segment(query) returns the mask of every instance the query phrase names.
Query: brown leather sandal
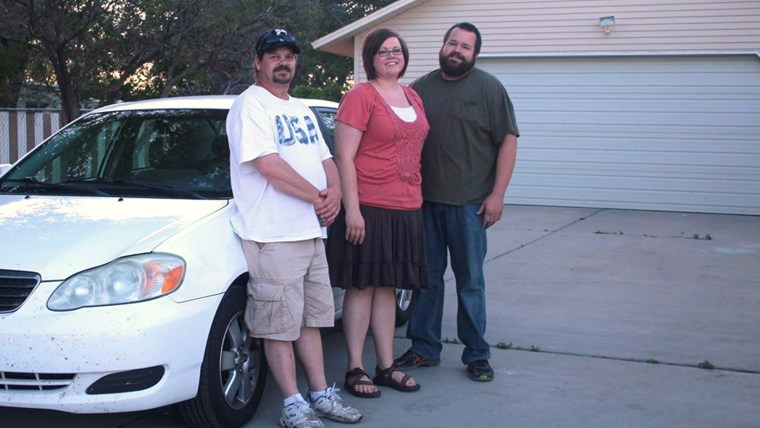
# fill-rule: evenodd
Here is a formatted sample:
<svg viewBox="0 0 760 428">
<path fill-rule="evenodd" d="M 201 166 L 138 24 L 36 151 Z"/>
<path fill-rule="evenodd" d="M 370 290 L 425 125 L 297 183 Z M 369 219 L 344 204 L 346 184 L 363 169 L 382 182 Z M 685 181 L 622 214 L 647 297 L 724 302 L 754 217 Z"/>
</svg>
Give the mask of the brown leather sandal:
<svg viewBox="0 0 760 428">
<path fill-rule="evenodd" d="M 385 369 L 376 368 L 376 375 L 373 379 L 373 382 L 377 385 L 390 387 L 401 392 L 413 392 L 418 391 L 421 387 L 419 383 L 415 383 L 414 385 L 409 385 L 408 382 L 412 377 L 404 373 L 404 375 L 400 382 L 395 380 L 392 376 L 394 372 L 402 372 L 399 368 L 392 364 L 389 368 Z"/>
<path fill-rule="evenodd" d="M 365 398 L 376 398 L 380 396 L 381 392 L 379 388 L 377 388 L 373 382 L 369 380 L 362 380 L 363 377 L 370 379 L 369 375 L 359 367 L 357 367 L 345 373 L 344 389 L 356 397 Z M 357 389 L 359 385 L 375 386 L 375 390 L 370 392 L 364 392 Z"/>
</svg>

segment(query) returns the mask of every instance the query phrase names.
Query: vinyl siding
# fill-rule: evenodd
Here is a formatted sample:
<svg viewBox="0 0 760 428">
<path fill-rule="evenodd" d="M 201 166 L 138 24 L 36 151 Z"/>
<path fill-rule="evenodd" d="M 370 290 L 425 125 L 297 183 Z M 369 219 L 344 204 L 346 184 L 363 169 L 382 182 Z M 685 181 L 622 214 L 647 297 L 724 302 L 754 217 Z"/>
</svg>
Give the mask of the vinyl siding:
<svg viewBox="0 0 760 428">
<path fill-rule="evenodd" d="M 733 1 L 698 0 L 630 1 L 572 1 L 550 0 L 524 1 L 487 1 L 468 2 L 449 0 L 429 0 L 397 16 L 373 23 L 375 27 L 387 27 L 399 32 L 409 46 L 411 57 L 405 83 L 437 67 L 437 53 L 441 46 L 443 34 L 452 24 L 462 21 L 472 22 L 481 30 L 484 42 L 480 57 L 522 54 L 528 55 L 555 54 L 649 52 L 687 52 L 754 51 L 760 49 L 760 0 Z M 354 46 L 355 74 L 359 81 L 365 80 L 361 60 L 361 48 L 364 32 L 356 37 Z M 616 23 L 610 33 L 605 34 L 599 26 L 599 17 L 614 15 Z"/>
</svg>

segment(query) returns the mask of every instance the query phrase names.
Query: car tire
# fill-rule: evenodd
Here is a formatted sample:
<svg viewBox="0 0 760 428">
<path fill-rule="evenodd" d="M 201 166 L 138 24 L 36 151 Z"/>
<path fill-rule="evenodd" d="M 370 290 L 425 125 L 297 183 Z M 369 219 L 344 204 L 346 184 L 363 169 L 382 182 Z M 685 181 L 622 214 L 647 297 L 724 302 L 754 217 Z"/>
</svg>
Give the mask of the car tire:
<svg viewBox="0 0 760 428">
<path fill-rule="evenodd" d="M 195 398 L 178 404 L 180 414 L 185 423 L 192 427 L 205 428 L 240 427 L 251 419 L 260 403 L 266 381 L 268 368 L 261 340 L 250 337 L 244 319 L 246 296 L 245 287 L 233 285 L 224 296 L 211 326 L 201 370 L 198 394 Z"/>
<path fill-rule="evenodd" d="M 404 325 L 408 322 L 412 309 L 413 290 L 397 289 L 396 290 L 396 319 L 395 324 L 397 328 Z"/>
</svg>

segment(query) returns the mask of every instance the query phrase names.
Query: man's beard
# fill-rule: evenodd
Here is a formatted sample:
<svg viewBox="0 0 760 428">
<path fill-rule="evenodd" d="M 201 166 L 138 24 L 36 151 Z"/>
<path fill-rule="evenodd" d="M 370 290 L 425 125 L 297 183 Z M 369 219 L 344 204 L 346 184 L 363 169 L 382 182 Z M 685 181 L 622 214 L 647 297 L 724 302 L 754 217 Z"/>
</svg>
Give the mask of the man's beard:
<svg viewBox="0 0 760 428">
<path fill-rule="evenodd" d="M 451 52 L 447 57 L 442 51 L 439 55 L 439 62 L 441 70 L 445 75 L 453 77 L 461 77 L 470 71 L 475 66 L 475 57 L 470 62 L 462 55 L 456 52 Z M 448 59 L 453 57 L 459 59 L 460 63 L 456 65 L 449 63 Z"/>
<path fill-rule="evenodd" d="M 273 70 L 272 78 L 274 83 L 283 84 L 288 84 L 292 81 L 293 77 L 293 72 L 289 67 L 285 66 L 281 66 L 276 68 Z M 282 70 L 286 70 L 290 73 L 288 77 L 286 77 L 282 78 L 277 76 L 277 72 Z"/>
</svg>

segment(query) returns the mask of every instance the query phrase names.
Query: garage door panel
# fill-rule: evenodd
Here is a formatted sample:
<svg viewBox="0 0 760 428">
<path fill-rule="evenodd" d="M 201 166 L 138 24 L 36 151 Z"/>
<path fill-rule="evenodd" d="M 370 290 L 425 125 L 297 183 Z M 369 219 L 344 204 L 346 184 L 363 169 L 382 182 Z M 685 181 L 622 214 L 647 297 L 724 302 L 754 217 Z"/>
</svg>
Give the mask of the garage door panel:
<svg viewBox="0 0 760 428">
<path fill-rule="evenodd" d="M 665 171 L 669 165 L 678 165 L 691 166 L 698 168 L 703 165 L 711 165 L 754 168 L 757 173 L 757 167 L 760 162 L 760 155 L 727 153 L 718 154 L 710 153 L 662 152 L 652 152 L 625 150 L 599 150 L 591 152 L 579 149 L 553 150 L 518 150 L 518 161 L 525 160 L 541 160 L 562 161 L 571 163 L 584 162 L 591 160 L 595 162 L 624 162 L 655 165 L 659 165 Z"/>
<path fill-rule="evenodd" d="M 676 112 L 684 114 L 714 114 L 719 116 L 723 114 L 748 114 L 755 117 L 744 120 L 755 120 L 760 122 L 760 114 L 756 114 L 753 110 L 757 107 L 757 100 L 713 100 L 709 102 L 696 98 L 688 100 L 684 99 L 661 98 L 647 99 L 640 98 L 636 100 L 636 106 L 632 107 L 632 98 L 622 100 L 618 98 L 605 100 L 604 104 L 600 104 L 599 100 L 586 98 L 542 100 L 530 99 L 520 101 L 520 111 L 535 111 L 544 114 L 551 112 L 574 114 L 580 112 L 603 115 L 610 113 L 626 113 L 634 112 L 663 113 L 672 114 Z"/>
<path fill-rule="evenodd" d="M 667 207 L 667 211 L 693 211 L 682 209 L 686 207 L 696 207 L 709 208 L 709 212 L 745 214 L 752 214 L 752 208 L 760 203 L 760 199 L 755 197 L 751 198 L 742 194 L 737 199 L 736 195 L 719 192 L 715 193 L 705 192 L 691 196 L 685 195 L 681 192 L 631 189 L 627 192 L 635 196 L 635 200 L 620 200 L 620 190 L 614 189 L 594 189 L 593 193 L 587 195 L 585 189 L 570 187 L 554 187 L 526 186 L 524 192 L 519 192 L 530 196 L 513 195 L 510 191 L 507 195 L 507 202 L 515 204 L 528 204 L 531 200 L 533 204 L 542 199 L 550 199 L 556 202 L 551 205 L 572 206 L 589 206 L 573 204 L 581 198 L 588 198 L 596 207 L 613 208 L 625 207 L 630 208 L 663 210 L 662 206 Z M 733 211 L 737 208 L 741 208 L 741 212 Z M 694 211 L 706 211 L 701 208 Z"/>
<path fill-rule="evenodd" d="M 637 194 L 638 200 L 620 200 L 618 192 L 596 192 L 593 199 L 589 199 L 584 191 L 559 193 L 551 189 L 544 189 L 530 188 L 530 196 L 522 197 L 507 195 L 506 203 L 522 205 L 542 205 L 580 207 L 599 207 L 619 209 L 663 210 L 663 205 L 667 205 L 669 211 L 698 212 L 756 215 L 757 200 L 752 200 L 745 203 L 736 203 L 735 198 L 718 195 L 708 199 L 689 198 L 684 200 L 674 200 L 661 195 L 641 193 Z"/>
<path fill-rule="evenodd" d="M 751 87 L 741 88 L 734 85 L 716 85 L 712 86 L 696 85 L 686 85 L 672 86 L 665 89 L 661 87 L 652 85 L 640 86 L 620 86 L 611 91 L 609 86 L 546 86 L 542 85 L 532 86 L 518 86 L 507 81 L 504 85 L 510 85 L 509 93 L 512 98 L 518 98 L 524 102 L 534 100 L 583 99 L 608 99 L 613 100 L 625 97 L 632 100 L 656 98 L 661 99 L 665 98 L 676 100 L 756 100 L 760 95 L 760 88 Z"/>
<path fill-rule="evenodd" d="M 612 176 L 638 178 L 642 177 L 683 179 L 692 180 L 727 180 L 747 182 L 750 190 L 755 183 L 756 171 L 753 167 L 719 166 L 703 166 L 697 169 L 692 166 L 674 165 L 668 165 L 668 169 L 664 169 L 659 165 L 606 162 L 605 163 L 583 162 L 573 163 L 545 161 L 523 161 L 515 169 L 516 173 L 511 182 L 523 180 L 523 175 L 532 179 L 533 176 L 542 174 L 547 176 L 584 175 L 591 177 L 600 176 Z"/>
<path fill-rule="evenodd" d="M 602 136 L 615 137 L 660 138 L 671 135 L 683 138 L 712 140 L 719 143 L 728 139 L 745 143 L 748 150 L 752 150 L 760 132 L 760 128 L 756 126 L 730 127 L 722 127 L 712 126 L 704 127 L 673 125 L 648 125 L 644 127 L 640 125 L 616 124 L 563 124 L 561 128 L 555 124 L 534 122 L 541 118 L 536 114 L 533 122 L 525 120 L 523 116 L 518 117 L 519 126 L 521 133 L 521 143 L 529 138 L 533 141 L 541 141 L 543 137 L 565 136 L 572 137 L 593 137 Z"/>
<path fill-rule="evenodd" d="M 505 83 L 514 104 L 521 133 L 516 168 L 508 191 L 507 202 L 594 207 L 611 207 L 747 214 L 760 214 L 760 60 L 753 55 L 715 56 L 544 58 L 508 58 L 479 60 L 478 64 L 498 77 Z"/>
<path fill-rule="evenodd" d="M 642 192 L 675 193 L 679 194 L 690 193 L 695 195 L 682 195 L 689 199 L 697 194 L 704 195 L 719 193 L 729 195 L 760 199 L 760 195 L 751 186 L 751 182 L 738 180 L 715 180 L 705 174 L 702 179 L 696 178 L 650 177 L 639 176 L 601 175 L 592 176 L 568 174 L 559 172 L 552 174 L 526 174 L 522 177 L 516 177 L 513 184 L 520 186 L 534 186 L 559 189 L 568 188 L 593 189 L 597 191 L 606 190 L 633 192 Z"/>
<path fill-rule="evenodd" d="M 533 205 L 549 205 L 583 207 L 593 207 L 662 210 L 661 206 L 665 204 L 675 211 L 707 212 L 745 214 L 754 214 L 754 209 L 760 202 L 760 198 L 750 198 L 745 195 L 737 198 L 735 194 L 715 193 L 702 193 L 698 195 L 686 195 L 680 192 L 644 190 L 630 190 L 626 192 L 634 197 L 627 199 L 620 199 L 620 191 L 615 189 L 597 189 L 593 194 L 593 198 L 589 198 L 587 190 L 580 188 L 564 187 L 517 186 L 519 191 L 508 191 L 506 203 Z"/>
<path fill-rule="evenodd" d="M 744 73 L 716 73 L 712 72 L 698 73 L 694 72 L 690 73 L 625 73 L 612 72 L 603 76 L 599 73 L 585 74 L 581 73 L 573 74 L 564 74 L 544 75 L 542 82 L 544 88 L 576 86 L 582 87 L 591 86 L 598 88 L 610 88 L 615 91 L 619 88 L 645 87 L 652 88 L 658 88 L 665 93 L 671 88 L 682 86 L 692 87 L 708 85 L 722 87 L 733 86 L 729 83 L 746 77 Z M 510 85 L 521 86 L 536 83 L 535 76 L 528 74 L 510 74 L 506 80 Z"/>
<path fill-rule="evenodd" d="M 745 126 L 760 122 L 760 114 L 734 113 L 726 113 L 716 114 L 716 112 L 694 113 L 686 113 L 679 111 L 663 112 L 665 111 L 651 112 L 644 110 L 629 110 L 628 112 L 610 111 L 563 111 L 557 112 L 547 108 L 540 114 L 553 116 L 553 120 L 545 122 L 550 125 L 579 124 L 592 125 L 596 124 L 615 125 L 657 125 L 690 124 L 695 127 L 718 126 L 722 127 Z M 517 116 L 518 122 L 521 116 Z"/>
<path fill-rule="evenodd" d="M 604 151 L 615 151 L 619 150 L 640 152 L 644 150 L 653 153 L 692 153 L 696 152 L 710 154 L 737 153 L 743 155 L 760 155 L 760 144 L 748 145 L 746 141 L 740 140 L 717 140 L 709 138 L 705 138 L 701 135 L 688 136 L 685 139 L 683 135 L 664 136 L 660 135 L 636 135 L 623 138 L 618 138 L 613 135 L 600 133 L 596 135 L 576 136 L 554 136 L 544 135 L 539 137 L 532 134 L 520 141 L 518 150 L 529 152 L 533 150 L 581 150 Z"/>
</svg>

